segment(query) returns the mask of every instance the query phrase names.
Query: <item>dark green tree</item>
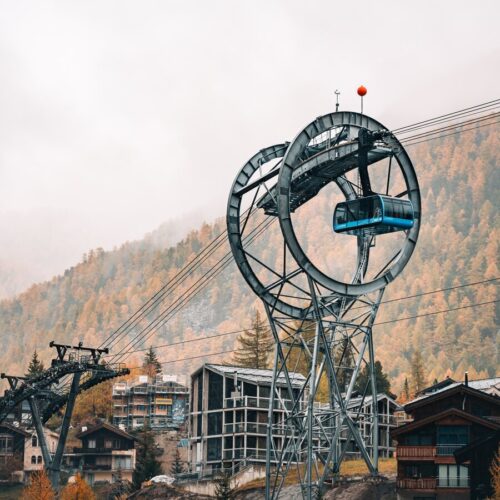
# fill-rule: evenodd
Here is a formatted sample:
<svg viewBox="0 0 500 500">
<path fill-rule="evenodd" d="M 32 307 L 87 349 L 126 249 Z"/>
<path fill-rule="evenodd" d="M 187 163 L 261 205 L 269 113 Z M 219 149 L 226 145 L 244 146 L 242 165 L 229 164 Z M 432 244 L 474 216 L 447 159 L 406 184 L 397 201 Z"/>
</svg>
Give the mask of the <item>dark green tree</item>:
<svg viewBox="0 0 500 500">
<path fill-rule="evenodd" d="M 154 439 L 154 435 L 149 427 L 145 427 L 137 436 L 138 440 L 136 466 L 133 475 L 133 485 L 136 490 L 140 488 L 143 482 L 163 473 L 161 464 L 158 460 L 159 451 Z"/>
<path fill-rule="evenodd" d="M 171 473 L 175 476 L 184 472 L 185 472 L 185 468 L 183 463 L 181 460 L 180 453 L 178 448 L 177 447 L 175 452 L 174 459 L 174 460 L 171 467 Z"/>
<path fill-rule="evenodd" d="M 335 365 L 337 372 L 337 381 L 341 392 L 346 391 L 351 379 L 355 364 L 352 343 L 348 337 L 344 337 L 335 352 Z"/>
<path fill-rule="evenodd" d="M 415 396 L 417 393 L 425 388 L 427 383 L 425 373 L 423 358 L 421 353 L 419 349 L 415 350 L 411 359 L 410 365 L 411 379 L 411 384 L 412 396 Z"/>
<path fill-rule="evenodd" d="M 233 488 L 231 488 L 231 477 L 229 473 L 223 470 L 216 478 L 214 482 L 215 482 L 215 495 L 217 499 L 224 500 L 230 500 L 235 498 L 235 493 Z"/>
<path fill-rule="evenodd" d="M 157 357 L 156 350 L 151 346 L 147 352 L 146 351 L 145 357 L 143 363 L 143 367 L 145 370 L 147 375 L 153 377 L 157 374 L 161 373 L 162 370 L 161 365 Z"/>
<path fill-rule="evenodd" d="M 405 400 L 405 401 L 409 401 L 411 396 L 410 397 L 410 392 L 409 385 L 407 377 L 405 377 L 405 380 L 403 388 L 403 396 Z"/>
<path fill-rule="evenodd" d="M 37 375 L 43 372 L 44 371 L 44 367 L 43 362 L 40 361 L 36 349 L 35 349 L 28 367 L 28 371 L 26 374 L 27 377 L 32 377 Z"/>
<path fill-rule="evenodd" d="M 268 368 L 270 363 L 270 356 L 274 349 L 274 340 L 265 322 L 261 317 L 258 310 L 256 311 L 252 322 L 252 328 L 243 332 L 238 338 L 238 350 L 233 355 L 233 361 L 236 365 L 249 368 L 262 369 Z"/>
<path fill-rule="evenodd" d="M 384 373 L 382 365 L 380 361 L 376 361 L 374 367 L 376 382 L 376 389 L 378 393 L 384 393 L 389 395 L 394 398 L 396 398 L 396 396 L 390 392 L 391 386 L 388 376 Z M 365 365 L 358 376 L 355 385 L 355 390 L 363 394 L 367 386 L 366 394 L 371 396 L 372 392 L 369 366 Z"/>
</svg>

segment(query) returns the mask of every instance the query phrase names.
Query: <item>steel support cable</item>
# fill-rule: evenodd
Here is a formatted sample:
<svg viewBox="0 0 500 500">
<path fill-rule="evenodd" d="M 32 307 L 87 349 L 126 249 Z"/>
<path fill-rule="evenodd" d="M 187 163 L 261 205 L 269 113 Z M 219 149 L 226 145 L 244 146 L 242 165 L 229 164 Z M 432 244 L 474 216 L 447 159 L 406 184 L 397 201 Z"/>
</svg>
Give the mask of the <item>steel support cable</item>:
<svg viewBox="0 0 500 500">
<path fill-rule="evenodd" d="M 421 143 L 443 138 L 459 134 L 476 130 L 481 128 L 490 126 L 495 125 L 500 123 L 500 119 L 499 121 L 484 124 L 476 126 L 473 126 L 463 130 L 460 130 L 446 134 L 440 135 L 433 137 L 429 137 L 422 140 L 403 144 L 407 147 L 413 146 Z"/>
<path fill-rule="evenodd" d="M 455 128 L 460 126 L 460 124 L 457 124 L 451 127 L 447 126 L 448 127 L 441 127 L 439 128 L 429 132 L 429 135 L 432 131 L 433 134 L 438 133 L 443 130 L 446 129 Z M 190 300 L 189 299 L 184 301 L 183 300 L 181 307 L 186 303 Z M 461 131 L 456 132 L 456 133 L 460 133 Z M 164 324 L 164 322 L 160 325 L 160 326 Z M 476 120 L 471 120 L 471 122 L 474 121 Z M 174 311 L 177 312 L 178 312 L 178 310 Z M 419 136 L 422 134 L 418 134 Z M 430 139 L 425 139 L 428 140 Z M 159 326 L 156 328 L 157 329 Z"/>
<path fill-rule="evenodd" d="M 155 307 L 158 302 L 164 298 L 165 294 L 161 292 L 172 283 L 178 275 L 163 287 L 152 297 L 130 318 L 115 331 L 101 346 L 107 342 L 111 342 L 111 338 L 116 335 L 121 336 L 125 335 L 132 328 L 149 312 Z M 409 130 L 417 125 L 426 123 L 428 126 L 437 120 L 452 116 L 459 117 L 461 113 L 470 112 L 483 106 L 491 106 L 500 101 L 499 99 L 488 103 L 484 103 L 480 105 L 451 113 L 411 125 L 394 130 L 393 132 L 400 131 L 405 129 Z M 458 123 L 451 126 L 436 129 L 405 138 L 402 142 L 410 141 L 417 138 L 436 134 L 442 131 L 460 127 L 464 123 Z M 208 251 L 212 245 L 216 244 L 219 239 L 224 237 L 227 232 L 223 231 L 206 247 L 185 266 L 179 273 L 186 272 L 190 265 L 198 259 L 202 257 L 204 252 Z M 473 129 L 467 129 L 467 130 L 455 132 L 458 133 L 468 131 Z M 408 145 L 412 145 L 425 141 L 420 141 Z M 476 120 L 469 120 L 469 124 Z M 115 340 L 112 345 L 116 345 Z M 176 283 L 180 282 L 179 278 Z M 485 118 L 491 118 L 491 114 L 490 116 Z M 479 119 L 485 119 L 484 117 Z"/>
<path fill-rule="evenodd" d="M 170 280 L 163 286 L 144 304 L 129 318 L 102 343 L 99 347 L 105 346 L 106 342 L 109 348 L 114 342 L 113 337 L 119 336 L 131 327 L 133 321 L 135 323 L 138 321 L 154 308 L 157 303 L 164 298 L 167 293 L 173 291 L 170 287 L 177 285 L 184 275 L 197 265 L 207 252 L 209 252 L 204 258 L 208 258 L 225 241 L 225 231 L 223 231 L 206 247 L 190 261 Z"/>
<path fill-rule="evenodd" d="M 500 302 L 500 298 L 499 300 L 495 300 L 472 304 L 463 306 L 425 313 L 421 314 L 382 322 L 374 323 L 373 326 L 381 325 L 414 319 L 423 317 L 452 312 L 459 310 L 483 306 Z M 161 365 L 175 363 L 195 359 L 214 356 L 224 354 L 237 352 L 243 349 L 233 349 L 229 350 L 213 353 L 207 353 L 195 356 L 185 358 L 181 358 L 164 362 L 160 362 Z M 133 366 L 128 368 L 130 370 L 142 368 L 142 366 Z"/>
<path fill-rule="evenodd" d="M 387 300 L 380 302 L 380 305 L 424 296 L 468 287 L 491 283 L 500 279 L 499 277 L 484 280 L 448 287 L 406 296 Z M 254 329 L 250 327 L 245 329 L 226 332 L 180 341 L 172 343 L 163 344 L 151 346 L 156 349 L 167 347 L 172 347 L 189 343 L 226 336 L 233 335 L 247 331 L 253 331 Z M 129 352 L 130 354 L 140 352 L 146 351 L 150 348 L 140 348 Z M 369 304 L 362 306 L 358 306 L 352 309 L 366 308 Z M 105 358 L 113 355 L 108 355 L 103 357 Z M 292 322 L 295 320 L 289 320 Z"/>
<path fill-rule="evenodd" d="M 443 119 L 452 119 L 455 117 L 460 116 L 464 113 L 472 112 L 477 110 L 481 108 L 487 108 L 491 106 L 496 106 L 500 104 L 500 99 L 494 99 L 496 100 L 489 101 L 470 107 L 466 108 L 425 120 L 421 121 L 408 125 L 397 128 L 392 130 L 393 133 L 403 133 L 418 126 L 428 126 L 438 122 Z"/>
<path fill-rule="evenodd" d="M 150 334 L 155 331 L 161 326 L 165 324 L 164 319 L 170 314 L 169 319 L 192 298 L 200 292 L 209 282 L 203 283 L 203 279 L 211 280 L 223 271 L 232 260 L 231 252 L 227 252 L 210 270 L 205 273 L 166 309 L 154 320 L 140 332 L 123 348 L 113 356 L 113 360 L 120 356 L 119 360 L 128 353 L 123 351 L 147 339 Z M 271 218 L 266 218 L 255 228 L 247 235 L 245 243 L 249 244 L 270 226 L 275 219 Z"/>
<path fill-rule="evenodd" d="M 411 127 L 406 130 L 402 132 L 397 133 L 398 137 L 403 136 L 408 133 L 429 128 L 434 125 L 447 123 L 452 121 L 469 117 L 477 115 L 482 115 L 479 117 L 485 117 L 489 116 L 498 110 L 500 104 L 496 104 L 496 105 L 489 108 L 465 113 L 458 115 L 454 117 L 441 119 L 425 125 L 420 125 L 415 127 Z"/>
<path fill-rule="evenodd" d="M 209 283 L 213 279 L 226 269 L 228 265 L 233 263 L 232 257 L 229 255 L 222 259 L 218 267 L 212 270 L 209 275 L 204 277 L 205 281 L 202 281 L 201 285 L 196 288 L 196 284 L 191 287 L 192 289 L 188 295 L 185 295 L 179 299 L 165 311 L 152 323 L 145 328 L 141 334 L 139 339 L 137 335 L 127 346 L 114 356 L 117 356 L 119 361 L 123 362 L 131 353 L 136 352 L 132 349 L 139 344 L 144 342 L 154 333 L 180 311 L 186 304 L 200 293 Z"/>
<path fill-rule="evenodd" d="M 402 144 L 416 139 L 420 139 L 433 134 L 437 133 L 444 132 L 455 129 L 461 127 L 465 127 L 469 125 L 481 123 L 485 121 L 497 119 L 500 115 L 500 112 L 496 112 L 489 115 L 480 117 L 472 118 L 472 119 L 449 125 L 412 135 L 401 140 Z"/>
</svg>

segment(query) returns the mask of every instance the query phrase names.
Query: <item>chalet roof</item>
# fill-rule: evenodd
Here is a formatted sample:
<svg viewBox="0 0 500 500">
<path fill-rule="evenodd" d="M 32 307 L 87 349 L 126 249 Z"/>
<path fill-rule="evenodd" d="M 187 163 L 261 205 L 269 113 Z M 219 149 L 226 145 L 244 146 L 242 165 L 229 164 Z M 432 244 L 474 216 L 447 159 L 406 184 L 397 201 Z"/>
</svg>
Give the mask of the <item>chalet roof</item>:
<svg viewBox="0 0 500 500">
<path fill-rule="evenodd" d="M 449 385 L 430 393 L 423 394 L 409 402 L 404 406 L 405 411 L 410 412 L 414 409 L 435 400 L 441 399 L 457 392 L 466 392 L 491 401 L 500 405 L 500 398 L 489 394 L 484 391 L 500 383 L 500 378 L 492 378 L 473 381 L 469 381 L 467 385 L 460 383 L 453 383 Z"/>
<path fill-rule="evenodd" d="M 88 429 L 76 435 L 76 438 L 81 439 L 98 431 L 104 429 L 115 434 L 128 439 L 137 441 L 137 438 L 113 425 L 104 422 Z"/>
<path fill-rule="evenodd" d="M 377 402 L 386 399 L 397 407 L 397 410 L 402 410 L 403 406 L 401 405 L 386 393 L 377 393 Z M 359 396 L 351 399 L 347 407 L 347 408 L 358 407 L 363 397 Z M 371 395 L 367 395 L 365 398 L 365 404 L 371 404 L 373 399 Z"/>
<path fill-rule="evenodd" d="M 31 435 L 30 433 L 19 427 L 17 427 L 6 422 L 2 422 L 1 424 L 0 422 L 0 433 L 2 428 L 4 428 L 10 431 L 15 432 L 24 436 L 27 437 Z"/>
<path fill-rule="evenodd" d="M 267 369 L 256 369 L 234 366 L 210 364 L 206 364 L 205 367 L 219 374 L 234 375 L 236 372 L 239 379 L 257 384 L 268 384 L 270 385 L 273 379 L 273 370 Z M 291 382 L 293 387 L 301 388 L 305 382 L 306 378 L 302 374 L 295 372 L 289 372 Z M 284 385 L 287 383 L 284 375 L 280 374 L 276 382 L 280 385 Z"/>
<path fill-rule="evenodd" d="M 455 408 L 450 408 L 440 413 L 432 415 L 428 417 L 411 422 L 400 427 L 396 428 L 391 431 L 391 436 L 398 436 L 414 430 L 451 415 L 460 417 L 464 419 L 494 430 L 500 429 L 500 423 L 485 418 L 479 417 Z"/>
<path fill-rule="evenodd" d="M 457 384 L 457 381 L 449 377 L 447 377 L 443 380 L 438 382 L 437 383 L 425 388 L 417 393 L 420 397 L 420 395 L 425 395 L 436 392 L 436 391 L 444 389 L 444 388 L 449 386 L 452 384 Z"/>
</svg>

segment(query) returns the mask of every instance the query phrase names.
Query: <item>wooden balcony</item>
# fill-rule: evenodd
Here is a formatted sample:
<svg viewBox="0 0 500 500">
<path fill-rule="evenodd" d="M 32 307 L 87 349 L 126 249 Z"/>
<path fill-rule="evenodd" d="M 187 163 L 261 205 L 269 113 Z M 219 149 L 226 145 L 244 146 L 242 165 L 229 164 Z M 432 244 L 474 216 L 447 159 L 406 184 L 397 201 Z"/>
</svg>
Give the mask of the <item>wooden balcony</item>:
<svg viewBox="0 0 500 500">
<path fill-rule="evenodd" d="M 397 487 L 400 489 L 423 490 L 433 490 L 436 488 L 437 482 L 436 478 L 420 478 L 416 479 L 408 478 L 397 479 Z"/>
<path fill-rule="evenodd" d="M 436 446 L 398 446 L 396 449 L 396 455 L 398 459 L 405 460 L 433 460 L 436 456 Z"/>
</svg>

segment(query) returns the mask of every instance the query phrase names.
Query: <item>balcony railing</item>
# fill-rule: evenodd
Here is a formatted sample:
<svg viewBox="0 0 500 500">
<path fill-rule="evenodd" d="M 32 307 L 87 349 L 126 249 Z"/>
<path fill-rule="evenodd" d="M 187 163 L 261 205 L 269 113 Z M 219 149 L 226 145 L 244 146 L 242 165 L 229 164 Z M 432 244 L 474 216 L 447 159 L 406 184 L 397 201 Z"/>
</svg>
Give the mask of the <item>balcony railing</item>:
<svg viewBox="0 0 500 500">
<path fill-rule="evenodd" d="M 83 464 L 83 470 L 90 471 L 111 471 L 112 469 L 111 464 Z"/>
<path fill-rule="evenodd" d="M 224 408 L 258 408 L 266 410 L 269 408 L 270 400 L 269 398 L 260 398 L 252 396 L 243 396 L 235 398 L 224 398 Z M 281 400 L 275 399 L 274 402 L 274 409 L 285 409 L 290 410 L 293 408 L 294 402 L 288 399 Z M 303 401 L 299 403 L 300 408 L 304 408 L 305 404 Z"/>
<path fill-rule="evenodd" d="M 438 444 L 437 447 L 437 455 L 440 456 L 449 456 L 453 455 L 455 451 L 467 445 L 465 444 L 442 445 Z"/>
<path fill-rule="evenodd" d="M 436 478 L 403 478 L 397 480 L 397 487 L 401 489 L 413 489 L 432 490 L 436 488 L 437 481 Z"/>
<path fill-rule="evenodd" d="M 436 456 L 436 446 L 398 446 L 396 449 L 396 456 L 399 458 L 410 458 L 431 459 Z"/>
<path fill-rule="evenodd" d="M 78 454 L 112 454 L 113 451 L 131 451 L 130 448 L 121 447 L 105 448 L 101 448 L 77 447 L 73 447 L 73 453 Z"/>
<path fill-rule="evenodd" d="M 448 477 L 444 478 L 439 476 L 437 487 L 442 488 L 469 488 L 470 484 L 469 483 L 469 477 Z"/>
</svg>

